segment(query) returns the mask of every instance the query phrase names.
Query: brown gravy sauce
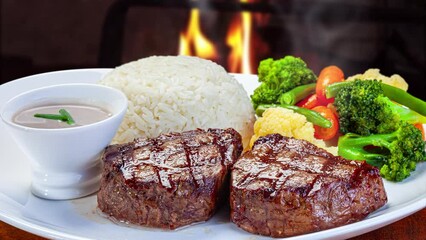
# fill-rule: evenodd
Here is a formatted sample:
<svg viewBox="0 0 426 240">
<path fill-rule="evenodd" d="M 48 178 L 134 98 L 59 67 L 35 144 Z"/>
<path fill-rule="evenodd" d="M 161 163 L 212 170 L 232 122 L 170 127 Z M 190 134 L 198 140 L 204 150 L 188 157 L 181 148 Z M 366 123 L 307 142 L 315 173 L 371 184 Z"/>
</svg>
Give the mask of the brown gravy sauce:
<svg viewBox="0 0 426 240">
<path fill-rule="evenodd" d="M 15 123 L 23 126 L 35 128 L 53 129 L 64 128 L 76 127 L 90 124 L 101 121 L 108 118 L 113 115 L 111 113 L 99 107 L 95 106 L 79 104 L 48 104 L 50 105 L 39 106 L 30 108 L 19 112 L 14 116 L 13 121 Z M 61 121 L 34 117 L 34 114 L 38 113 L 43 114 L 59 114 L 59 109 L 64 109 L 70 113 L 76 124 L 70 125 Z"/>
</svg>

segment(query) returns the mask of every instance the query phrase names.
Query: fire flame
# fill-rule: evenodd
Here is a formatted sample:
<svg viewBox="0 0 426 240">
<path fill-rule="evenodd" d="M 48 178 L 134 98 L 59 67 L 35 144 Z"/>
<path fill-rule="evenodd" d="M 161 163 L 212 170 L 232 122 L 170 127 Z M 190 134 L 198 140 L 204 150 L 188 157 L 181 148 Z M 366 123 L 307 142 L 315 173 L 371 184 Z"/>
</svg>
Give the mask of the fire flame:
<svg viewBox="0 0 426 240">
<path fill-rule="evenodd" d="M 207 59 L 217 59 L 217 54 L 214 46 L 202 33 L 200 26 L 200 14 L 198 9 L 192 9 L 190 13 L 190 17 L 187 31 L 180 34 L 179 55 L 183 55 L 196 56 Z"/>
<path fill-rule="evenodd" d="M 248 12 L 242 12 L 235 16 L 231 23 L 226 36 L 226 43 L 230 48 L 230 52 L 227 59 L 227 71 L 235 73 L 244 73 L 248 74 L 253 73 L 252 67 L 250 62 L 251 60 L 251 53 L 250 49 L 251 45 L 252 14 Z M 180 32 L 179 55 L 197 56 L 206 59 L 215 60 L 219 59 L 217 51 L 213 43 L 208 40 L 202 33 L 200 25 L 200 13 L 198 9 L 191 9 L 190 16 L 186 32 Z M 239 0 L 242 2 L 247 2 L 250 0 Z"/>
<path fill-rule="evenodd" d="M 251 29 L 252 19 L 251 13 L 247 12 L 243 12 L 235 18 L 231 24 L 228 32 L 226 41 L 227 45 L 232 49 L 228 57 L 228 67 L 230 72 L 243 73 L 252 73 L 252 68 L 250 62 L 251 57 L 250 48 Z M 247 2 L 247 0 L 243 0 L 240 2 Z"/>
</svg>

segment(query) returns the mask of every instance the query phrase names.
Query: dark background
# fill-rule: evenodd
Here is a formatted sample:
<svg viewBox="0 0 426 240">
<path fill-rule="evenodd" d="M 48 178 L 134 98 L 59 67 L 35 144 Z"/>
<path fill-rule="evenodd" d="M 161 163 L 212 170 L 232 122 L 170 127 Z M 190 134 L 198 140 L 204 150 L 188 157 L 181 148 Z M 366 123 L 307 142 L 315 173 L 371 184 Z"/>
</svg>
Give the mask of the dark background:
<svg viewBox="0 0 426 240">
<path fill-rule="evenodd" d="M 341 67 L 347 76 L 365 71 L 368 68 L 379 68 L 387 75 L 397 73 L 404 77 L 409 84 L 409 92 L 426 101 L 426 32 L 425 19 L 426 9 L 424 0 L 344 0 L 340 1 L 332 0 L 315 1 L 297 0 L 268 1 L 276 8 L 275 16 L 256 15 L 257 22 L 253 27 L 258 37 L 267 44 L 267 50 L 263 44 L 252 46 L 256 52 L 253 65 L 266 56 L 278 58 L 288 54 L 300 55 L 317 74 L 326 65 L 335 64 Z M 129 6 L 122 31 L 112 31 L 110 34 L 123 37 L 122 42 L 110 41 L 110 49 L 102 47 L 106 40 L 103 29 L 112 7 L 116 4 L 116 0 L 0 0 L 0 33 L 1 41 L 0 84 L 27 75 L 49 71 L 75 68 L 98 67 L 107 67 L 155 54 L 177 54 L 177 40 L 180 32 L 185 28 L 188 18 L 188 10 L 153 7 Z M 417 239 L 424 235 L 425 228 L 417 223 L 424 223 L 425 209 L 420 212 L 386 227 L 364 235 L 359 236 L 353 239 Z M 202 26 L 209 38 L 217 41 L 217 45 L 226 53 L 226 47 L 222 42 L 229 20 L 227 14 L 214 11 L 202 12 Z M 0 228 L 0 235 L 6 239 L 41 239 L 4 224 Z M 223 59 L 219 59 L 221 64 L 226 64 Z"/>
<path fill-rule="evenodd" d="M 113 67 L 132 60 L 153 55 L 177 55 L 179 33 L 185 31 L 190 10 L 184 7 L 156 6 L 146 6 L 142 3 L 154 1 L 70 0 L 53 1 L 49 0 L 1 0 L 1 83 L 32 74 L 49 71 L 76 68 L 103 67 Z M 384 75 L 400 74 L 409 84 L 409 92 L 418 97 L 426 100 L 426 58 L 425 19 L 426 9 L 424 1 L 369 0 L 325 1 L 292 0 L 294 1 L 255 1 L 255 3 L 266 3 L 267 8 L 254 9 L 253 37 L 257 40 L 252 47 L 254 73 L 259 60 L 268 57 L 279 58 L 289 54 L 302 57 L 317 74 L 324 66 L 335 64 L 342 68 L 347 76 L 363 72 L 369 68 L 380 68 Z M 234 10 L 214 8 L 212 2 L 238 4 L 238 1 L 202 1 L 201 22 L 203 31 L 208 38 L 212 40 L 221 52 L 217 62 L 226 68 L 226 56 L 229 50 L 223 42 L 231 19 L 235 14 Z"/>
</svg>

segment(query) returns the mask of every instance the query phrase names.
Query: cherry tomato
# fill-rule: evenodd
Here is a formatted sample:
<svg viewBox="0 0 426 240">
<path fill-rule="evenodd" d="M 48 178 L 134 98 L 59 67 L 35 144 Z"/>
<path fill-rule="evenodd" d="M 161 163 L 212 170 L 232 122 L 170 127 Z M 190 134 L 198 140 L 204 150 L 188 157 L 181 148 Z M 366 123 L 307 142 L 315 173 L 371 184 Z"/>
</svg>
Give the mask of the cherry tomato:
<svg viewBox="0 0 426 240">
<path fill-rule="evenodd" d="M 336 116 L 331 109 L 324 106 L 318 106 L 311 109 L 313 110 L 320 113 L 321 115 L 331 121 L 332 125 L 330 128 L 324 128 L 314 125 L 315 130 L 314 135 L 315 138 L 325 140 L 329 140 L 333 138 L 338 132 L 339 127 L 338 120 Z"/>
<path fill-rule="evenodd" d="M 421 131 L 423 140 L 426 140 L 425 129 L 424 131 L 423 124 L 421 123 L 417 123 L 413 125 Z"/>
<path fill-rule="evenodd" d="M 296 105 L 297 106 L 309 109 L 311 109 L 319 105 L 318 104 L 318 103 L 316 94 L 311 94 L 313 95 L 310 95 L 304 99 L 298 102 Z"/>
<path fill-rule="evenodd" d="M 319 104 L 325 106 L 330 103 L 334 103 L 334 98 L 327 99 L 325 95 L 325 90 L 327 86 L 333 83 L 338 82 L 344 81 L 344 74 L 342 70 L 338 67 L 333 65 L 331 66 L 325 67 L 320 73 L 320 74 L 317 81 L 316 90 L 317 97 Z"/>
</svg>

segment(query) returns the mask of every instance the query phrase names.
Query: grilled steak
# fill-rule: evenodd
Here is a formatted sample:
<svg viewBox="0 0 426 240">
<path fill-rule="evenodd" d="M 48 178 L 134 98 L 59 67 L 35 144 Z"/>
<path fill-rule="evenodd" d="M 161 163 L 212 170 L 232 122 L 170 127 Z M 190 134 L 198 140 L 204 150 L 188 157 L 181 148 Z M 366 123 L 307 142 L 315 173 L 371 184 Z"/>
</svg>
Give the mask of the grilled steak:
<svg viewBox="0 0 426 240">
<path fill-rule="evenodd" d="M 333 155 L 306 141 L 289 138 L 277 134 L 273 134 L 258 139 L 251 150 L 243 154 L 233 167 L 231 175 L 231 191 L 230 195 L 231 215 L 231 221 L 248 232 L 275 237 L 284 237 L 302 234 L 336 227 L 360 220 L 386 203 L 387 198 L 381 177 L 377 168 L 373 167 L 362 161 L 350 161 Z"/>
<path fill-rule="evenodd" d="M 208 220 L 213 214 L 222 198 L 226 197 L 224 189 L 229 190 L 229 174 L 230 168 L 242 152 L 241 134 L 232 129 L 214 129 L 202 130 L 198 129 L 181 133 L 175 133 L 165 134 L 153 139 L 140 138 L 126 144 L 108 146 L 103 155 L 104 167 L 102 175 L 100 190 L 97 195 L 99 209 L 114 219 L 137 225 L 169 229 L 173 229 L 196 222 Z"/>
</svg>

